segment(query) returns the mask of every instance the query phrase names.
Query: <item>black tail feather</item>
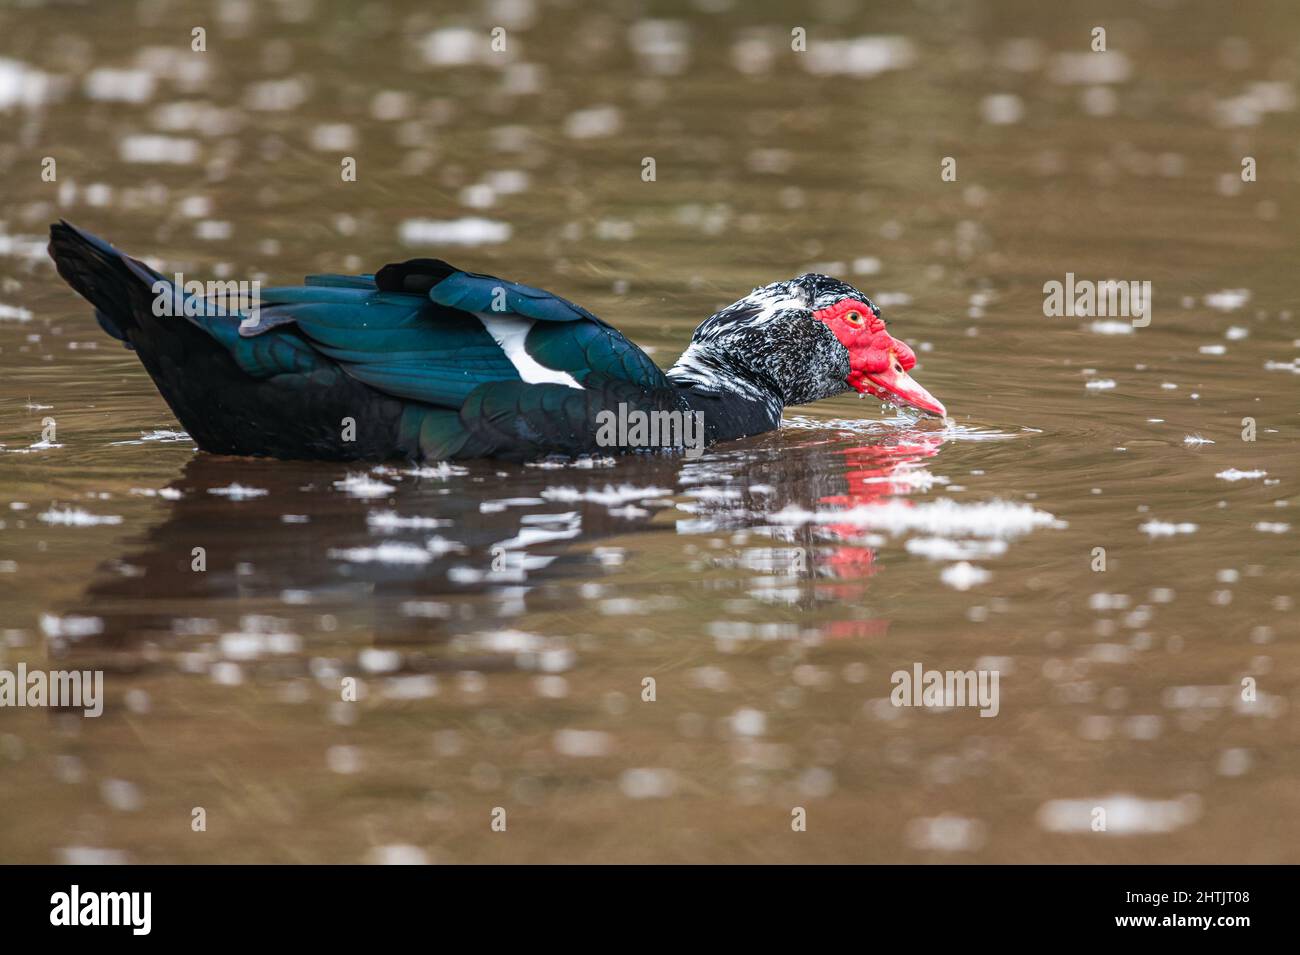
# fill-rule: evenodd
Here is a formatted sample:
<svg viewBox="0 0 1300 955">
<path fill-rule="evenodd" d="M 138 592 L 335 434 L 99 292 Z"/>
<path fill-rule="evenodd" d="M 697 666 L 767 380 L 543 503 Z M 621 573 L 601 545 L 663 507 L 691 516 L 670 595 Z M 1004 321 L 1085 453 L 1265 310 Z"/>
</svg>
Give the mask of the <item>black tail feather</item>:
<svg viewBox="0 0 1300 955">
<path fill-rule="evenodd" d="M 105 332 L 131 347 L 128 335 L 136 323 L 133 313 L 138 309 L 151 310 L 154 294 L 151 285 L 162 277 L 142 263 L 120 252 L 102 239 L 79 229 L 64 220 L 51 225 L 48 250 L 59 273 L 70 286 L 95 307 L 95 317 Z"/>
</svg>

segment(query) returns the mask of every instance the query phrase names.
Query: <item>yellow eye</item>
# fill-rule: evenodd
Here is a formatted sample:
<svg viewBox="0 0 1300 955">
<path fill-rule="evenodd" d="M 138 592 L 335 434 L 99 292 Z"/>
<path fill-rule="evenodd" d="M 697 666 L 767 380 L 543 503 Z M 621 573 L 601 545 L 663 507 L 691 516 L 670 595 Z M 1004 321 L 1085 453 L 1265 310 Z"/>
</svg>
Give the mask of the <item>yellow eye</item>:
<svg viewBox="0 0 1300 955">
<path fill-rule="evenodd" d="M 847 313 L 845 317 L 848 322 L 857 325 L 862 325 L 864 320 L 860 312 L 855 310 Z"/>
</svg>

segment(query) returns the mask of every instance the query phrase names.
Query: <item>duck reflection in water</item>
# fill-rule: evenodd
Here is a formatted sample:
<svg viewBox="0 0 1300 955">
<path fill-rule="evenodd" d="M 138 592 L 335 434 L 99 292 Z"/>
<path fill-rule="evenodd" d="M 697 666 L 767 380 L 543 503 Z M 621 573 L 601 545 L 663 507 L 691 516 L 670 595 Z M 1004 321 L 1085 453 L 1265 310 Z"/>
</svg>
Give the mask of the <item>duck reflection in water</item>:
<svg viewBox="0 0 1300 955">
<path fill-rule="evenodd" d="M 287 606 L 385 632 L 388 639 L 426 642 L 551 607 L 560 599 L 547 583 L 596 580 L 612 573 L 608 539 L 647 534 L 703 535 L 741 531 L 764 535 L 800 558 L 766 568 L 796 584 L 799 605 L 860 598 L 866 578 L 875 573 L 878 539 L 855 523 L 783 524 L 773 516 L 784 509 L 849 509 L 907 495 L 921 485 L 917 463 L 936 454 L 944 439 L 931 431 L 885 429 L 876 443 L 848 443 L 843 431 L 809 441 L 802 433 L 778 434 L 694 461 L 671 455 L 643 455 L 599 467 L 528 467 L 472 462 L 454 468 L 374 468 L 362 475 L 315 464 L 258 462 L 208 455 L 195 456 L 168 488 L 170 513 L 123 556 L 107 561 L 74 612 L 99 616 L 105 624 L 95 646 L 127 648 L 143 640 L 184 632 L 190 618 L 284 613 Z M 885 621 L 845 620 L 833 629 L 836 636 L 884 632 Z"/>
</svg>

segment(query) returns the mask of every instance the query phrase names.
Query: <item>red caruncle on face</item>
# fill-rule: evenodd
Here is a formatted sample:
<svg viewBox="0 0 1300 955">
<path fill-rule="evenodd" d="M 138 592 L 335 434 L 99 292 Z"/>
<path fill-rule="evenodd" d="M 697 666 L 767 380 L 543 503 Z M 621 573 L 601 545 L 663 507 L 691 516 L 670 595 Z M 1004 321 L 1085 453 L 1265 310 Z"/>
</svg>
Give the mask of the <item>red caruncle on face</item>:
<svg viewBox="0 0 1300 955">
<path fill-rule="evenodd" d="M 915 354 L 907 344 L 889 335 L 883 320 L 873 306 L 859 300 L 847 297 L 826 308 L 814 312 L 814 317 L 826 324 L 849 353 L 851 367 L 846 382 L 861 394 L 869 394 L 881 400 L 904 404 L 941 417 L 946 416 L 945 407 L 907 374 L 916 364 Z"/>
</svg>

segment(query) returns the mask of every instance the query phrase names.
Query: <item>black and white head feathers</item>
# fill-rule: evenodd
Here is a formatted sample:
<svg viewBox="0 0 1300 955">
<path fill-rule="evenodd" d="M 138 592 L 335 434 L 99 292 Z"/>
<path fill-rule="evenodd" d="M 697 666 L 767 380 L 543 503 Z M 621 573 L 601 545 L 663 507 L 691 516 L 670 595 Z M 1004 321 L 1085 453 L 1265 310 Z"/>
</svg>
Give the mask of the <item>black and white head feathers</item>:
<svg viewBox="0 0 1300 955">
<path fill-rule="evenodd" d="M 669 374 L 676 379 L 689 381 L 697 387 L 746 388 L 768 393 L 785 406 L 805 404 L 847 391 L 846 379 L 850 370 L 849 353 L 825 324 L 814 317 L 814 313 L 848 296 L 862 301 L 879 312 L 858 289 L 829 276 L 812 273 L 757 288 L 747 296 L 714 314 L 696 329 L 690 346 Z"/>
</svg>

